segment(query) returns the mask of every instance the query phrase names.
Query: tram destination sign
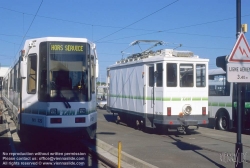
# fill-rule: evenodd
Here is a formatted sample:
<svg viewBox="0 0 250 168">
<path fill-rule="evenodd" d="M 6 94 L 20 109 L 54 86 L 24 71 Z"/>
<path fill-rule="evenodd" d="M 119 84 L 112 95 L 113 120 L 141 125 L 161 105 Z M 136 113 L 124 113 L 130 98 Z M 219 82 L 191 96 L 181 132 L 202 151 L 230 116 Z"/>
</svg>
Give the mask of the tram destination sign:
<svg viewBox="0 0 250 168">
<path fill-rule="evenodd" d="M 250 80 L 250 64 L 248 63 L 228 63 L 227 66 L 227 78 L 228 82 L 246 83 L 248 82 L 249 84 Z"/>
</svg>

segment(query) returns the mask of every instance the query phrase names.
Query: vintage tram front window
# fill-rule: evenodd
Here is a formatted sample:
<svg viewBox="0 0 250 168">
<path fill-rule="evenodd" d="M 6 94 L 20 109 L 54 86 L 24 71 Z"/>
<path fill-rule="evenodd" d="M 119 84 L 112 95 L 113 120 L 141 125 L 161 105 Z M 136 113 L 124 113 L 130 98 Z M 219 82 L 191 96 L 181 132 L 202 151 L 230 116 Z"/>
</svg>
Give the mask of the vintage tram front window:
<svg viewBox="0 0 250 168">
<path fill-rule="evenodd" d="M 88 73 L 89 69 L 86 62 L 86 57 L 88 50 L 86 50 L 86 43 L 66 42 L 48 42 L 43 53 L 40 58 L 41 66 L 40 70 L 41 86 L 41 91 L 40 98 L 44 101 L 51 101 L 55 102 L 66 101 L 72 102 L 77 101 L 89 101 L 88 91 L 89 87 L 89 82 Z M 41 45 L 39 49 L 42 49 Z M 47 84 L 45 87 L 45 82 Z"/>
<path fill-rule="evenodd" d="M 206 68 L 205 64 L 197 64 L 196 67 L 196 87 L 205 87 L 206 85 Z"/>
<path fill-rule="evenodd" d="M 192 80 L 194 80 L 193 76 L 194 78 L 193 71 L 193 64 L 180 64 L 180 87 L 193 87 L 194 85 L 194 81 Z"/>
</svg>

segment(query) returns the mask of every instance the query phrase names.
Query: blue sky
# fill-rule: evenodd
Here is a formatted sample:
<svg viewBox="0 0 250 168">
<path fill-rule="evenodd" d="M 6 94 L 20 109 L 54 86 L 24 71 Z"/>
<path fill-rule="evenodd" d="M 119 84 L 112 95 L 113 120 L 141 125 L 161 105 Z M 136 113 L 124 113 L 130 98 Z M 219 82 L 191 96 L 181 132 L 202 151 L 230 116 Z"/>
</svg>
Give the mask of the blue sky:
<svg viewBox="0 0 250 168">
<path fill-rule="evenodd" d="M 105 82 L 106 67 L 114 63 L 122 58 L 121 50 L 127 53 L 134 53 L 142 51 L 138 46 L 128 47 L 131 42 L 137 40 L 160 40 L 167 43 L 159 48 L 174 48 L 181 44 L 183 46 L 177 50 L 188 50 L 193 52 L 201 58 L 207 58 L 210 60 L 209 69 L 216 68 L 215 60 L 217 56 L 225 55 L 230 53 L 236 41 L 236 0 L 105 0 L 11 0 L 3 0 L 0 4 L 0 20 L 1 24 L 0 29 L 0 60 L 1 66 L 11 66 L 23 46 L 24 41 L 29 38 L 35 38 L 49 36 L 82 37 L 87 38 L 96 43 L 100 67 L 100 72 L 101 80 Z M 241 0 L 241 23 L 247 23 L 250 31 L 250 0 Z M 250 33 L 245 34 L 248 43 L 250 43 Z M 151 45 L 141 45 L 142 50 L 147 49 Z M 129 55 L 123 55 L 124 58 Z"/>
</svg>

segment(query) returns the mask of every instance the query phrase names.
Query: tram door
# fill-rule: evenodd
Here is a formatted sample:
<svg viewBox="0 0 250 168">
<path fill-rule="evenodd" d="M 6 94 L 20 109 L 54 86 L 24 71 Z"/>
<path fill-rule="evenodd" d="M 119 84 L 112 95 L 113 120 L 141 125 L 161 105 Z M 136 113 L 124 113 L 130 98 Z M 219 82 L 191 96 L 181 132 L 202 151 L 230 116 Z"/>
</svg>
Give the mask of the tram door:
<svg viewBox="0 0 250 168">
<path fill-rule="evenodd" d="M 241 123 L 242 129 L 242 130 L 246 129 L 250 129 L 250 84 L 248 83 L 246 83 L 242 89 L 243 89 L 242 92 L 245 93 L 245 96 L 242 97 L 242 102 L 243 100 L 245 101 L 245 105 L 241 113 L 241 119 L 242 125 Z M 233 114 L 233 127 L 237 128 L 238 124 L 237 122 L 238 122 L 237 116 L 238 112 L 237 103 L 239 102 L 237 101 L 238 97 L 237 89 L 237 84 L 233 84 L 233 102 L 234 106 L 232 108 Z"/>
<path fill-rule="evenodd" d="M 145 86 L 144 85 L 145 89 L 144 102 L 145 102 L 144 106 L 145 110 L 145 125 L 148 127 L 154 127 L 153 123 L 154 115 L 154 85 L 155 81 L 154 74 L 154 64 L 148 64 L 150 65 L 146 65 Z"/>
</svg>

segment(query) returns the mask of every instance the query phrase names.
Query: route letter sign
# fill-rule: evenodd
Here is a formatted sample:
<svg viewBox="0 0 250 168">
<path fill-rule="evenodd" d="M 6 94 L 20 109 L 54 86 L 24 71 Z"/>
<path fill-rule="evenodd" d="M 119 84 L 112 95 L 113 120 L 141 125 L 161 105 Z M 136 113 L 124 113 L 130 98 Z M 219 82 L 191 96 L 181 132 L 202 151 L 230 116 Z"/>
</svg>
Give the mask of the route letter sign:
<svg viewBox="0 0 250 168">
<path fill-rule="evenodd" d="M 250 48 L 246 39 L 244 35 L 244 33 L 241 33 L 238 38 L 234 47 L 229 57 L 228 56 L 227 71 L 227 78 L 228 82 L 234 82 L 245 83 L 250 82 Z"/>
</svg>

